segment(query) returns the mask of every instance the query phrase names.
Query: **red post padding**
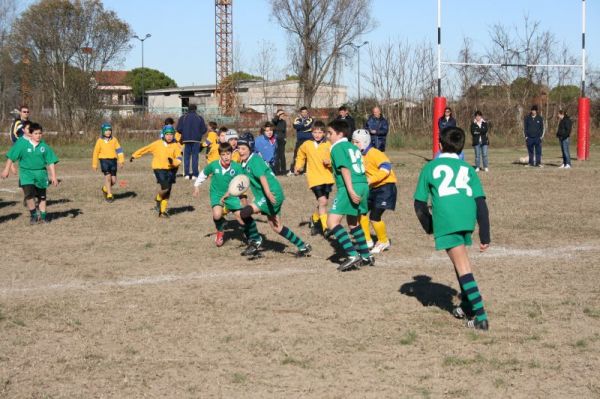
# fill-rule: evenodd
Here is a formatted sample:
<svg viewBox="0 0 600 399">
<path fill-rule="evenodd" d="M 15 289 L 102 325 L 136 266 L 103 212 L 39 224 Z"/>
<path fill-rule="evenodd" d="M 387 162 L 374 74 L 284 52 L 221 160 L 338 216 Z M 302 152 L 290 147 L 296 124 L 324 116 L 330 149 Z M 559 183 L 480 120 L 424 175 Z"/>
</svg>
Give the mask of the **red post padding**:
<svg viewBox="0 0 600 399">
<path fill-rule="evenodd" d="M 440 131 L 439 130 L 438 121 L 444 114 L 444 110 L 446 107 L 447 102 L 445 97 L 434 97 L 433 102 L 433 142 L 432 149 L 434 158 L 439 149 L 439 135 Z"/>
<path fill-rule="evenodd" d="M 578 103 L 578 120 L 577 143 L 577 160 L 589 160 L 590 140 L 590 99 L 586 97 L 580 97 Z"/>
</svg>

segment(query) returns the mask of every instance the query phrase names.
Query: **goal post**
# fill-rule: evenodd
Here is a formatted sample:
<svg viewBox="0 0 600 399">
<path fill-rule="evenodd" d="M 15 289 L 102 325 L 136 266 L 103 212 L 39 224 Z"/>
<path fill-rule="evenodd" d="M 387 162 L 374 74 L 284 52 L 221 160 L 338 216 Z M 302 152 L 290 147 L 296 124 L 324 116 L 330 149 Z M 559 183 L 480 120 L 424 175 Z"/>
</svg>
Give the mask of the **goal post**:
<svg viewBox="0 0 600 399">
<path fill-rule="evenodd" d="M 432 131 L 432 152 L 434 156 L 439 150 L 439 133 L 438 120 L 444 113 L 444 109 L 447 103 L 447 99 L 441 95 L 441 69 L 442 65 L 480 66 L 499 67 L 517 67 L 536 68 L 540 67 L 551 68 L 581 68 L 581 91 L 578 103 L 577 150 L 577 160 L 588 160 L 590 149 L 590 113 L 591 103 L 589 98 L 585 96 L 585 82 L 586 74 L 585 70 L 586 60 L 585 38 L 586 20 L 586 0 L 582 0 L 582 37 L 581 64 L 536 64 L 506 63 L 502 64 L 488 63 L 452 62 L 442 61 L 441 32 L 441 0 L 437 0 L 437 96 L 433 98 L 433 107 L 432 112 L 433 116 Z"/>
</svg>

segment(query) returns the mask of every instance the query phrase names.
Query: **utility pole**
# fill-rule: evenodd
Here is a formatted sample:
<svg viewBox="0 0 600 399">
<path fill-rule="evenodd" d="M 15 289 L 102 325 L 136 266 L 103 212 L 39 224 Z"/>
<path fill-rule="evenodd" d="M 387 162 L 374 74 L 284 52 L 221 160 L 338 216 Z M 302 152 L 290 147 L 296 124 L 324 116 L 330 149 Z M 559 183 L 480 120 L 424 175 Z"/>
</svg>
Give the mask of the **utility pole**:
<svg viewBox="0 0 600 399">
<path fill-rule="evenodd" d="M 133 38 L 138 39 L 141 43 L 142 65 L 141 75 L 142 75 L 141 79 L 142 97 L 142 107 L 144 114 L 145 112 L 145 100 L 144 79 L 144 41 L 151 37 L 151 34 L 146 34 L 145 37 L 141 38 L 137 35 L 134 35 Z"/>
<path fill-rule="evenodd" d="M 358 102 L 359 104 L 361 99 L 360 72 L 360 63 L 361 65 L 360 58 L 360 48 L 365 45 L 366 45 L 370 42 L 364 41 L 363 43 L 359 45 L 352 43 L 350 43 L 350 47 L 351 45 L 357 52 L 358 63 L 357 70 L 357 78 L 358 98 Z"/>
</svg>

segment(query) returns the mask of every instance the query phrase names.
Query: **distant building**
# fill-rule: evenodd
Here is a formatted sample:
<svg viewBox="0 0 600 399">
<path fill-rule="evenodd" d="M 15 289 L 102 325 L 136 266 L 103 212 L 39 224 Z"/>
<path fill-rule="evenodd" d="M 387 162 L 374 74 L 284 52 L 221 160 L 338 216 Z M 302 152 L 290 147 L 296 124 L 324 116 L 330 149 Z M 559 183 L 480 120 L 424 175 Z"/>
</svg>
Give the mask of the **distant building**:
<svg viewBox="0 0 600 399">
<path fill-rule="evenodd" d="M 261 113 L 265 113 L 270 117 L 279 108 L 283 109 L 292 114 L 302 105 L 302 94 L 298 80 L 288 80 L 267 82 L 259 80 L 239 82 L 236 87 L 236 104 L 239 110 L 251 110 Z M 218 100 L 215 94 L 216 85 L 189 86 L 175 88 L 147 90 L 149 113 L 177 113 L 192 104 L 196 104 L 200 112 L 210 116 L 219 115 Z M 312 102 L 312 108 L 336 108 L 347 102 L 347 90 L 346 86 L 323 84 L 319 88 Z"/>
<path fill-rule="evenodd" d="M 104 71 L 93 74 L 100 94 L 100 101 L 106 111 L 115 112 L 122 116 L 128 116 L 132 115 L 135 107 L 133 88 L 126 83 L 126 77 L 129 71 Z"/>
</svg>

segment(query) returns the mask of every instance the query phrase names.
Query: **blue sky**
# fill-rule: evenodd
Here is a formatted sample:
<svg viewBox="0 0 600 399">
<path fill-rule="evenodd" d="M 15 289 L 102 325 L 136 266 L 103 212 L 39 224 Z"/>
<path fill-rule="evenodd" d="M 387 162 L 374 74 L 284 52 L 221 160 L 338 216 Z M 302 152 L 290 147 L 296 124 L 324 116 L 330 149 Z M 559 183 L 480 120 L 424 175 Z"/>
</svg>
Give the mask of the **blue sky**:
<svg viewBox="0 0 600 399">
<path fill-rule="evenodd" d="M 104 0 L 105 7 L 116 11 L 119 16 L 130 24 L 134 32 L 141 36 L 151 32 L 152 37 L 145 42 L 145 66 L 161 70 L 176 80 L 179 85 L 204 84 L 213 83 L 215 79 L 214 52 L 214 0 Z M 488 32 L 492 25 L 500 23 L 510 26 L 520 24 L 527 13 L 531 19 L 541 21 L 541 30 L 552 30 L 558 39 L 567 43 L 580 63 L 581 29 L 581 0 L 558 0 L 550 1 L 528 0 L 442 0 L 443 60 L 455 60 L 464 36 L 471 38 L 476 48 L 483 49 L 488 43 Z M 287 66 L 287 41 L 285 33 L 270 16 L 269 0 L 234 0 L 233 16 L 234 22 L 234 40 L 243 70 L 253 72 L 256 68 L 256 59 L 260 42 L 266 40 L 274 43 L 277 49 L 272 57 L 274 64 L 284 74 Z M 408 40 L 412 42 L 428 41 L 436 43 L 437 0 L 373 0 L 373 14 L 377 22 L 376 28 L 361 39 L 376 43 L 394 39 Z M 600 68 L 600 0 L 587 0 L 587 42 L 588 60 L 594 70 Z M 141 51 L 139 43 L 135 39 L 132 49 L 121 66 L 126 69 L 137 67 L 141 64 Z M 356 72 L 353 65 L 344 70 L 343 83 L 349 86 L 350 95 L 355 94 Z M 367 57 L 366 48 L 360 56 Z"/>
</svg>

